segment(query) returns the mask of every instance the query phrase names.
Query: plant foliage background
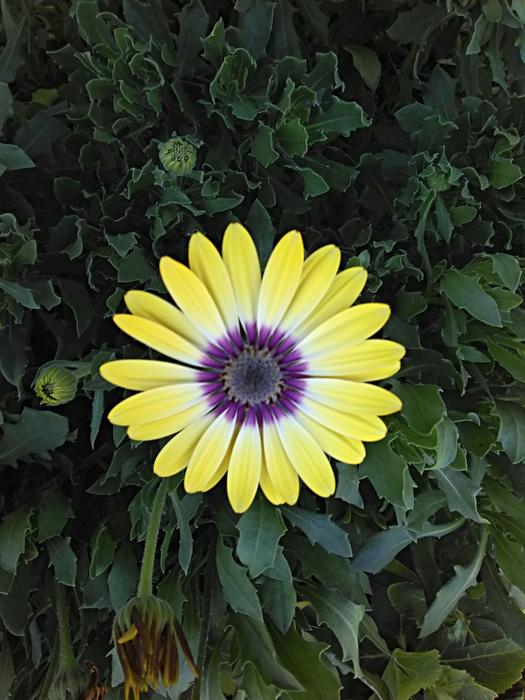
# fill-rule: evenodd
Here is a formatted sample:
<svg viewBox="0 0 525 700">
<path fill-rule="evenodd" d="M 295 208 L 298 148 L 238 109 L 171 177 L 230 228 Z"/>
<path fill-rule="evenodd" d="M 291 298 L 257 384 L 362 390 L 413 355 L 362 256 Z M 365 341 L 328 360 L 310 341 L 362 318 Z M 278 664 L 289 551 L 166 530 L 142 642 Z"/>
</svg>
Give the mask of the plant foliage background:
<svg viewBox="0 0 525 700">
<path fill-rule="evenodd" d="M 119 333 L 110 320 L 129 288 L 161 291 L 156 260 L 165 253 L 185 261 L 188 234 L 198 228 L 218 242 L 227 223 L 239 219 L 252 231 L 265 260 L 277 235 L 292 227 L 303 231 L 309 250 L 331 241 L 342 247 L 345 265 L 364 264 L 371 278 L 364 298 L 378 297 L 394 306 L 386 334 L 409 348 L 402 371 L 391 384 L 404 402 L 403 413 L 391 419 L 388 438 L 368 447 L 366 461 L 358 467 L 339 464 L 337 497 L 324 501 L 303 490 L 297 507 L 274 508 L 261 499 L 240 519 L 229 510 L 222 485 L 206 496 L 184 494 L 179 478 L 174 478 L 163 522 L 157 572 L 158 593 L 175 607 L 195 654 L 207 648 L 198 697 L 207 700 L 321 700 L 493 699 L 520 680 L 525 664 L 525 500 L 525 317 L 520 292 L 525 256 L 525 9 L 521 0 L 367 0 L 242 0 L 210 3 L 163 0 L 1 0 L 4 48 L 0 51 L 0 235 L 1 505 L 4 516 L 0 529 L 0 698 L 37 698 L 52 652 L 57 627 L 52 596 L 54 577 L 70 588 L 71 624 L 78 658 L 95 661 L 114 698 L 122 697 L 122 675 L 110 644 L 113 614 L 133 594 L 155 485 L 151 465 L 156 444 L 133 444 L 103 416 L 122 394 L 102 381 L 96 369 L 107 358 L 140 356 L 142 349 Z M 75 372 L 79 382 L 75 400 L 55 408 L 41 405 L 32 388 L 39 369 L 52 361 Z M 174 133 L 200 141 L 195 171 L 175 179 L 161 168 L 157 147 Z M 148 697 L 190 698 L 192 677 L 185 667 L 177 687 Z"/>
</svg>

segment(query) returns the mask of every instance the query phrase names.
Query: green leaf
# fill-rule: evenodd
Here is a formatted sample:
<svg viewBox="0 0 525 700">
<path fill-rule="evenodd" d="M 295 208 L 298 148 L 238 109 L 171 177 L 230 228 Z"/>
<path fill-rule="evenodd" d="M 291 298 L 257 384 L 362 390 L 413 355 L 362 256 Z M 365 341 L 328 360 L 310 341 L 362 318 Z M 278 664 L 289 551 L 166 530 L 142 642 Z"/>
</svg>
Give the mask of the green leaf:
<svg viewBox="0 0 525 700">
<path fill-rule="evenodd" d="M 265 577 L 261 590 L 261 594 L 264 610 L 279 630 L 284 633 L 288 630 L 294 617 L 297 600 L 295 589 L 290 575 L 290 578 L 282 580 L 275 578 Z"/>
<path fill-rule="evenodd" d="M 465 671 L 463 671 L 442 665 L 440 675 L 432 688 L 425 690 L 424 700 L 494 700 L 497 694 L 477 684 L 470 674 Z"/>
<path fill-rule="evenodd" d="M 458 449 L 458 431 L 455 425 L 449 418 L 445 417 L 436 427 L 437 439 L 436 461 L 432 468 L 439 470 L 447 467 L 452 464 L 456 457 Z"/>
<path fill-rule="evenodd" d="M 394 41 L 401 44 L 422 42 L 428 31 L 434 26 L 439 26 L 440 21 L 446 17 L 447 8 L 425 2 L 425 0 L 419 0 L 415 6 L 410 10 L 405 12 L 400 12 L 394 22 L 387 31 L 388 36 Z"/>
<path fill-rule="evenodd" d="M 511 583 L 525 592 L 525 568 L 521 565 L 525 558 L 525 549 L 521 543 L 513 541 L 495 528 L 491 528 L 491 535 L 495 548 L 495 557 L 501 570 Z"/>
<path fill-rule="evenodd" d="M 35 164 L 31 159 L 19 146 L 12 144 L 0 144 L 0 175 L 7 171 L 12 171 L 36 167 Z"/>
<path fill-rule="evenodd" d="M 247 569 L 234 561 L 232 550 L 220 539 L 217 544 L 217 552 L 216 556 L 217 570 L 224 596 L 231 608 L 235 611 L 251 617 L 254 619 L 262 622 L 262 611 L 255 587 L 247 577 Z"/>
<path fill-rule="evenodd" d="M 255 578 L 274 565 L 279 541 L 285 531 L 285 527 L 279 509 L 271 506 L 265 498 L 260 497 L 255 499 L 248 511 L 242 515 L 236 526 L 239 532 L 239 538 L 236 551 L 238 557 L 243 564 L 247 566 L 251 577 Z"/>
<path fill-rule="evenodd" d="M 283 690 L 302 691 L 303 687 L 295 677 L 292 672 L 285 667 L 278 655 L 271 636 L 265 624 L 261 621 L 257 621 L 245 615 L 232 614 L 231 618 L 236 635 L 243 666 L 249 662 L 256 667 L 263 680 L 267 685 L 271 684 Z"/>
<path fill-rule="evenodd" d="M 487 604 L 493 612 L 495 620 L 508 637 L 521 647 L 525 649 L 525 614 L 510 595 L 494 564 L 490 558 L 486 558 L 481 569 L 481 576 L 485 586 Z"/>
<path fill-rule="evenodd" d="M 268 42 L 271 34 L 275 7 L 275 3 L 268 0 L 255 0 L 255 2 L 250 2 L 248 8 L 240 14 L 239 28 L 241 32 L 247 49 L 255 60 L 259 60 L 265 55 Z M 237 2 L 236 9 L 239 9 L 239 2 Z"/>
<path fill-rule="evenodd" d="M 17 388 L 19 397 L 21 399 L 22 385 L 25 371 L 28 363 L 27 342 L 27 329 L 20 325 L 19 326 L 10 324 L 0 330 L 0 371 L 5 380 Z"/>
<path fill-rule="evenodd" d="M 90 438 L 90 443 L 93 450 L 94 444 L 100 428 L 104 411 L 104 390 L 99 389 L 93 392 L 93 397 L 91 411 Z"/>
<path fill-rule="evenodd" d="M 482 487 L 462 472 L 451 467 L 447 467 L 432 473 L 437 481 L 439 488 L 445 493 L 449 509 L 460 513 L 470 519 L 481 523 L 486 522 L 480 515 L 478 511 L 476 498 Z"/>
<path fill-rule="evenodd" d="M 68 419 L 50 411 L 41 411 L 25 407 L 16 423 L 3 423 L 3 435 L 0 441 L 0 462 L 16 466 L 16 460 L 27 457 L 32 454 L 40 454 L 57 448 L 65 442 L 68 432 Z"/>
<path fill-rule="evenodd" d="M 351 53 L 354 66 L 369 89 L 374 93 L 378 88 L 381 76 L 381 64 L 376 52 L 366 46 L 349 45 L 344 48 Z"/>
<path fill-rule="evenodd" d="M 92 538 L 91 547 L 92 553 L 89 571 L 90 578 L 95 579 L 109 567 L 113 560 L 116 544 L 109 531 L 104 525 L 100 525 L 97 529 Z"/>
<path fill-rule="evenodd" d="M 399 649 L 395 649 L 383 674 L 383 678 L 393 698 L 397 700 L 411 700 L 420 690 L 432 687 L 440 676 L 441 670 L 438 651 L 434 649 L 430 651 L 420 652 L 409 652 Z"/>
<path fill-rule="evenodd" d="M 379 442 L 367 445 L 366 458 L 359 468 L 359 475 L 369 479 L 378 495 L 395 505 L 405 509 L 411 509 L 414 504 L 413 488 L 414 483 L 410 476 L 407 463 L 396 453 L 392 449 L 390 445 L 392 438 L 387 438 Z"/>
<path fill-rule="evenodd" d="M 29 21 L 30 17 L 26 6 L 22 4 L 16 5 L 21 14 L 15 18 L 10 9 L 10 3 L 6 0 L 2 0 L 1 9 L 2 17 L 3 33 L 6 39 L 6 43 L 0 55 L 0 81 L 7 83 L 14 82 L 18 69 L 22 66 L 26 58 L 24 50 L 29 33 Z"/>
<path fill-rule="evenodd" d="M 303 180 L 303 194 L 306 200 L 307 199 L 321 195 L 327 192 L 330 188 L 325 179 L 309 167 L 303 167 L 295 166 L 293 169 L 299 172 Z"/>
<path fill-rule="evenodd" d="M 401 384 L 396 387 L 396 393 L 403 403 L 401 414 L 406 420 L 410 428 L 423 435 L 429 435 L 437 424 L 442 420 L 446 413 L 446 407 L 441 397 L 439 387 L 434 385 L 422 385 Z"/>
<path fill-rule="evenodd" d="M 253 137 L 250 148 L 253 156 L 265 167 L 267 167 L 279 159 L 279 154 L 274 148 L 273 141 L 274 129 L 271 128 L 263 124 L 260 124 Z"/>
<path fill-rule="evenodd" d="M 424 103 L 431 106 L 444 118 L 452 121 L 457 118 L 458 112 L 455 95 L 457 80 L 451 78 L 447 72 L 442 67 L 438 65 L 433 70 L 430 76 L 424 96 Z"/>
<path fill-rule="evenodd" d="M 0 289 L 2 289 L 17 302 L 26 308 L 33 309 L 38 309 L 39 305 L 35 300 L 32 291 L 16 282 L 0 281 Z"/>
<path fill-rule="evenodd" d="M 467 671 L 478 683 L 491 689 L 500 694 L 521 679 L 523 669 L 525 665 L 525 651 L 509 639 L 498 639 L 491 641 L 464 645 L 454 648 L 449 647 L 446 652 L 444 660 L 447 664 Z"/>
<path fill-rule="evenodd" d="M 246 698 L 250 700 L 272 700 L 276 697 L 275 692 L 275 688 L 266 684 L 262 678 L 255 665 L 249 662 L 245 665 L 242 682 L 239 688 L 246 693 Z"/>
<path fill-rule="evenodd" d="M 321 592 L 308 586 L 305 590 L 305 595 L 314 608 L 316 615 L 319 624 L 324 623 L 333 631 L 341 646 L 343 653 L 342 661 L 352 660 L 354 676 L 358 678 L 362 675 L 359 659 L 359 627 L 365 612 L 365 606 L 357 604 L 342 596 L 338 592 L 328 589 Z"/>
<path fill-rule="evenodd" d="M 493 272 L 499 277 L 502 282 L 510 291 L 515 292 L 520 284 L 522 272 L 518 259 L 511 255 L 504 253 L 495 253 L 490 255 Z"/>
<path fill-rule="evenodd" d="M 110 600 L 114 611 L 117 611 L 135 594 L 138 571 L 136 559 L 132 548 L 129 543 L 124 543 L 117 551 L 112 563 L 110 572 L 107 580 Z"/>
<path fill-rule="evenodd" d="M 54 569 L 54 576 L 58 582 L 71 587 L 75 586 L 76 573 L 77 567 L 77 559 L 70 545 L 70 537 L 54 537 L 46 542 L 50 563 Z"/>
<path fill-rule="evenodd" d="M 356 507 L 361 508 L 365 507 L 359 490 L 360 475 L 356 466 L 338 462 L 336 465 L 338 472 L 337 487 L 335 496 Z"/>
<path fill-rule="evenodd" d="M 300 123 L 299 119 L 293 119 L 280 125 L 276 132 L 276 134 L 279 144 L 285 152 L 291 155 L 304 156 L 308 149 L 308 133 L 304 126 Z"/>
<path fill-rule="evenodd" d="M 186 575 L 187 574 L 191 561 L 193 550 L 193 534 L 191 526 L 191 521 L 201 501 L 201 494 L 187 494 L 181 499 L 179 499 L 176 489 L 170 493 L 170 497 L 176 516 L 179 533 L 179 551 L 178 556 L 180 565 Z"/>
<path fill-rule="evenodd" d="M 308 641 L 301 636 L 293 625 L 284 636 L 269 628 L 277 652 L 287 668 L 291 671 L 304 688 L 304 691 L 294 692 L 292 696 L 295 700 L 339 700 L 341 685 L 338 675 L 334 671 L 333 667 L 327 664 L 323 658 L 323 654 L 329 646 L 325 644 L 313 641 Z"/>
<path fill-rule="evenodd" d="M 487 340 L 487 346 L 490 353 L 495 360 L 515 379 L 525 384 L 525 361 L 523 353 L 519 355 L 497 344 Z"/>
<path fill-rule="evenodd" d="M 416 535 L 406 527 L 398 526 L 393 526 L 368 538 L 366 543 L 357 553 L 352 562 L 354 570 L 375 573 L 380 571 L 391 562 L 400 551 L 416 540 Z"/>
<path fill-rule="evenodd" d="M 289 521 L 304 532 L 312 544 L 318 543 L 329 552 L 340 556 L 347 557 L 351 556 L 352 552 L 347 533 L 332 521 L 330 515 L 317 513 L 306 510 L 296 507 L 290 507 L 286 506 L 282 508 L 283 512 Z"/>
<path fill-rule="evenodd" d="M 497 157 L 492 161 L 489 175 L 490 183 L 495 189 L 502 189 L 510 186 L 523 178 L 523 173 L 520 167 L 513 163 L 512 160 Z"/>
<path fill-rule="evenodd" d="M 75 516 L 71 507 L 71 500 L 65 496 L 62 492 L 57 489 L 51 489 L 45 493 L 39 505 L 38 518 L 38 541 L 41 543 L 53 537 L 60 535 L 69 519 Z"/>
<path fill-rule="evenodd" d="M 482 532 L 476 553 L 470 563 L 466 566 L 454 565 L 455 574 L 445 585 L 441 587 L 426 614 L 418 637 L 423 638 L 438 630 L 449 614 L 453 612 L 467 589 L 476 584 L 477 577 L 481 567 L 486 548 L 488 533 L 486 527 Z"/>
<path fill-rule="evenodd" d="M 333 51 L 323 53 L 316 53 L 316 64 L 310 73 L 306 76 L 305 83 L 309 88 L 318 94 L 323 94 L 326 89 L 336 89 L 344 87 L 344 84 L 339 77 L 338 68 L 338 57 Z"/>
<path fill-rule="evenodd" d="M 246 225 L 252 236 L 256 245 L 259 257 L 263 265 L 267 261 L 271 253 L 275 236 L 275 230 L 271 218 L 266 209 L 259 199 L 255 199 L 247 214 Z"/>
<path fill-rule="evenodd" d="M 209 16 L 204 6 L 200 0 L 192 0 L 184 5 L 182 11 L 176 15 L 179 21 L 179 33 L 177 39 L 177 54 L 176 58 L 182 75 L 194 71 L 195 64 L 195 60 L 202 50 L 201 37 L 206 36 L 209 22 Z"/>
<path fill-rule="evenodd" d="M 477 277 L 465 274 L 458 270 L 448 270 L 443 276 L 441 283 L 441 291 L 451 300 L 453 304 L 459 308 L 464 309 L 473 317 L 489 325 L 501 327 L 502 323 L 501 317 L 495 300 L 484 290 Z"/>
<path fill-rule="evenodd" d="M 0 698 L 9 698 L 10 696 L 9 692 L 15 676 L 15 671 L 10 647 L 6 635 L 3 635 L 0 656 Z"/>
<path fill-rule="evenodd" d="M 26 538 L 27 534 L 31 529 L 31 511 L 23 509 L 11 513 L 5 516 L 0 526 L 0 567 L 6 571 L 13 574 L 16 573 L 18 562 L 21 555 L 25 552 L 26 546 Z"/>
<path fill-rule="evenodd" d="M 498 440 L 502 445 L 509 458 L 514 465 L 525 461 L 525 409 L 520 405 L 509 402 L 500 401 L 496 403 L 494 411 L 499 418 Z"/>
<path fill-rule="evenodd" d="M 328 134 L 336 134 L 347 137 L 353 132 L 358 129 L 370 126 L 371 121 L 365 114 L 361 106 L 355 102 L 347 102 L 334 97 L 332 102 L 328 109 L 321 111 L 308 122 L 307 131 L 311 143 L 325 140 Z"/>
<path fill-rule="evenodd" d="M 10 90 L 8 86 L 5 82 L 0 82 L 0 134 L 2 134 L 4 123 L 13 115 L 12 104 L 12 96 Z"/>
</svg>

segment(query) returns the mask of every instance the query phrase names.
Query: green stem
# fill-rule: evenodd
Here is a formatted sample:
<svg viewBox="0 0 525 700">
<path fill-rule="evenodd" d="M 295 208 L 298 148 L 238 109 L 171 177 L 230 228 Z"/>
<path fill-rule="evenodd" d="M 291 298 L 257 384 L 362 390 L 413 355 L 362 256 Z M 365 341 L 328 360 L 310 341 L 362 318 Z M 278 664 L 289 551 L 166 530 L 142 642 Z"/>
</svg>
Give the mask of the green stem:
<svg viewBox="0 0 525 700">
<path fill-rule="evenodd" d="M 68 610 L 64 586 L 56 581 L 56 611 L 58 623 L 59 647 L 59 661 L 58 672 L 62 673 L 76 666 L 76 659 L 71 639 Z"/>
<path fill-rule="evenodd" d="M 211 634 L 212 617 L 211 612 L 212 597 L 214 593 L 216 560 L 215 556 L 216 548 L 216 533 L 212 538 L 209 549 L 207 570 L 204 585 L 201 624 L 201 631 L 196 662 L 197 669 L 199 670 L 199 675 L 194 682 L 191 695 L 191 700 L 200 700 L 201 690 L 201 680 L 205 673 L 207 657 L 207 651 Z"/>
<path fill-rule="evenodd" d="M 56 674 L 58 658 L 58 645 L 56 637 L 55 638 L 54 644 L 50 654 L 48 666 L 46 674 L 44 678 L 40 693 L 37 700 L 48 700 L 49 691 L 54 680 Z"/>
<path fill-rule="evenodd" d="M 160 523 L 168 490 L 168 478 L 162 478 L 155 497 L 150 520 L 147 532 L 141 569 L 137 593 L 138 597 L 147 597 L 152 595 L 152 589 L 153 573 Z"/>
</svg>

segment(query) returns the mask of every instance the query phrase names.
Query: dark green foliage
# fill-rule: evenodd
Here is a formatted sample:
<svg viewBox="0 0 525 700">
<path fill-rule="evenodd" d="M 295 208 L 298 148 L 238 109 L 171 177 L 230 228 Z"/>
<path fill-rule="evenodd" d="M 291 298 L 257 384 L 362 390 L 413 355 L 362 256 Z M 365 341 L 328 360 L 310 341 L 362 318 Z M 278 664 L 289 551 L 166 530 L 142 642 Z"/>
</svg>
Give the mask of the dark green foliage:
<svg viewBox="0 0 525 700">
<path fill-rule="evenodd" d="M 507 0 L 368 0 L 239 0 L 235 3 L 163 0 L 3 0 L 0 63 L 0 338 L 2 523 L 0 527 L 0 697 L 37 699 L 52 654 L 56 623 L 50 600 L 54 578 L 74 589 L 78 608 L 70 614 L 78 658 L 95 661 L 109 687 L 123 679 L 110 657 L 112 616 L 133 593 L 156 485 L 150 468 L 157 445 L 133 443 L 104 419 L 106 411 L 123 395 L 101 379 L 97 367 L 109 358 L 147 356 L 109 321 L 129 288 L 163 291 L 157 273 L 157 259 L 166 253 L 185 261 L 188 235 L 198 228 L 218 242 L 227 223 L 239 219 L 252 231 L 262 259 L 266 261 L 276 236 L 293 227 L 303 231 L 309 251 L 329 241 L 341 247 L 345 265 L 362 264 L 370 271 L 365 296 L 390 303 L 394 312 L 384 335 L 407 346 L 407 359 L 391 386 L 404 402 L 403 411 L 390 419 L 388 438 L 369 447 L 362 466 L 338 465 L 338 495 L 326 502 L 303 490 L 298 507 L 276 509 L 261 499 L 240 519 L 231 513 L 222 484 L 205 496 L 184 495 L 180 477 L 173 478 L 159 545 L 157 590 L 181 620 L 194 655 L 204 634 L 209 644 L 200 684 L 200 698 L 336 700 L 460 698 L 489 700 L 518 681 L 525 666 L 524 594 L 525 518 L 525 312 L 521 306 L 525 245 L 525 12 L 520 2 Z M 51 409 L 41 405 L 31 385 L 47 362 L 71 370 L 79 382 L 75 400 Z M 174 134 L 198 144 L 196 168 L 180 178 L 163 170 L 157 148 Z M 193 676 L 185 666 L 169 698 L 188 700 Z M 106 697 L 122 697 L 117 686 Z"/>
</svg>

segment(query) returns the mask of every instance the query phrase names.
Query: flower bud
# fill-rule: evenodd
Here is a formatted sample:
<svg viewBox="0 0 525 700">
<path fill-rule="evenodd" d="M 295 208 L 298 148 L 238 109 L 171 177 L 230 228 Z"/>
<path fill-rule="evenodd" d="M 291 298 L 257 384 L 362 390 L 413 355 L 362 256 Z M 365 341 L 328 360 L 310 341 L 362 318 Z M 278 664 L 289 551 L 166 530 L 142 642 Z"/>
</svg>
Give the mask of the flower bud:
<svg viewBox="0 0 525 700">
<path fill-rule="evenodd" d="M 192 171 L 196 164 L 197 147 L 186 138 L 175 136 L 159 146 L 159 157 L 162 164 L 166 171 L 173 175 L 185 175 Z"/>
<path fill-rule="evenodd" d="M 41 400 L 42 404 L 55 406 L 67 403 L 75 397 L 77 386 L 77 381 L 74 374 L 68 369 L 61 367 L 51 367 L 39 372 L 35 382 L 35 393 Z"/>
</svg>

